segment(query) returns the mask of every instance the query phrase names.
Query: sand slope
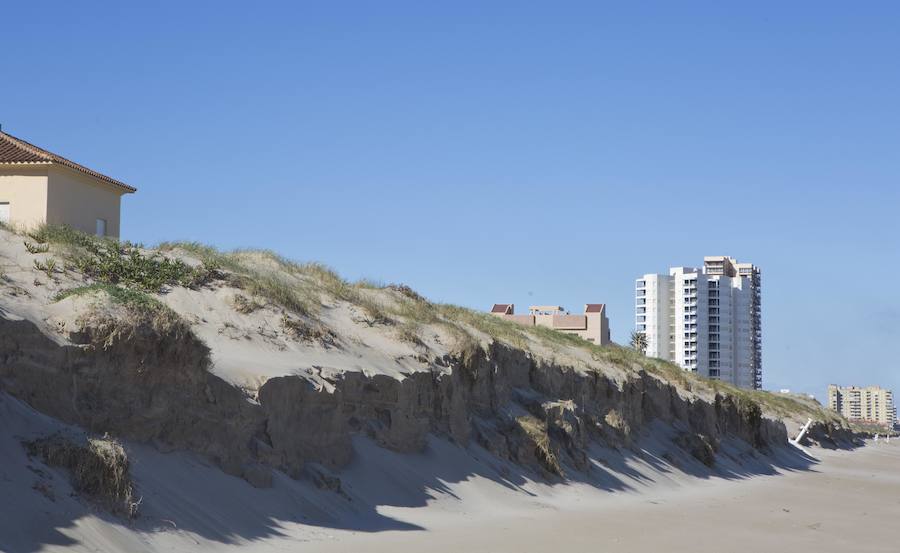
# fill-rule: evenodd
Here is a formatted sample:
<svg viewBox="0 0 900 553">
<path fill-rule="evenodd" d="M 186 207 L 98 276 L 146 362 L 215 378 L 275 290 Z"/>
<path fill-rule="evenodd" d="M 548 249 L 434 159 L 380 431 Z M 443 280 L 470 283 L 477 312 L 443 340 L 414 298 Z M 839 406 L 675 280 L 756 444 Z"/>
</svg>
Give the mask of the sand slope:
<svg viewBox="0 0 900 553">
<path fill-rule="evenodd" d="M 572 551 L 655 551 L 660 550 L 721 551 L 896 551 L 890 529 L 900 510 L 900 441 L 848 451 L 813 450 L 811 458 L 784 448 L 771 458 L 754 457 L 746 451 L 727 448 L 714 475 L 686 458 L 676 459 L 679 470 L 656 454 L 656 437 L 645 437 L 637 454 L 594 449 L 590 477 L 562 484 L 536 481 L 513 465 L 499 460 L 476 447 L 464 449 L 433 437 L 422 454 L 399 454 L 376 446 L 366 438 L 355 440 L 356 460 L 341 473 L 341 493 L 320 488 L 308 479 L 297 481 L 277 472 L 272 489 L 257 489 L 187 453 L 162 453 L 149 446 L 126 443 L 144 513 L 132 524 L 99 512 L 80 498 L 72 497 L 65 474 L 26 457 L 19 440 L 56 431 L 80 432 L 35 412 L 20 402 L 2 394 L 0 404 L 0 550 L 15 553 L 34 551 L 287 551 L 547 551 L 562 548 Z"/>
</svg>

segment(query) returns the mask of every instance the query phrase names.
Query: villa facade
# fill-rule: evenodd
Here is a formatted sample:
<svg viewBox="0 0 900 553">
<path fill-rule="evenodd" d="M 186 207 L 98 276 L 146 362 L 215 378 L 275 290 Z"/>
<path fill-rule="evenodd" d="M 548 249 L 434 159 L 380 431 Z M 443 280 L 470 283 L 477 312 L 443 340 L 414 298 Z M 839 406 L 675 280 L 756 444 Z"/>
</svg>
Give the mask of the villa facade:
<svg viewBox="0 0 900 553">
<path fill-rule="evenodd" d="M 514 311 L 514 304 L 494 304 L 491 310 L 491 314 L 527 326 L 542 326 L 566 333 L 575 334 L 590 342 L 600 345 L 610 344 L 610 333 L 605 304 L 585 304 L 584 314 L 570 314 L 561 306 L 530 306 L 528 314 L 517 315 Z"/>
<path fill-rule="evenodd" d="M 120 234 L 121 196 L 137 191 L 133 187 L 0 131 L 0 222 L 25 229 L 37 227 L 42 224 L 65 225 L 86 233 L 118 238 Z"/>
</svg>

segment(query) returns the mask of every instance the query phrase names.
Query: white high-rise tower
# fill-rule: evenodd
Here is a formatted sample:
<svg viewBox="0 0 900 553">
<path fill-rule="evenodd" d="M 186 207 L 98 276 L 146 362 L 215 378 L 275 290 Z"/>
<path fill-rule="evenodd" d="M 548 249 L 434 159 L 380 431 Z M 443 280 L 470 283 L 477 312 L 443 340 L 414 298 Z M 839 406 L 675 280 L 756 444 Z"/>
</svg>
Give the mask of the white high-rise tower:
<svg viewBox="0 0 900 553">
<path fill-rule="evenodd" d="M 689 370 L 745 388 L 761 388 L 761 320 L 760 269 L 749 263 L 739 263 L 729 256 L 704 257 L 704 268 L 672 267 L 667 275 L 649 273 L 636 281 L 636 330 L 645 334 L 647 343 L 646 355 L 674 362 Z"/>
</svg>

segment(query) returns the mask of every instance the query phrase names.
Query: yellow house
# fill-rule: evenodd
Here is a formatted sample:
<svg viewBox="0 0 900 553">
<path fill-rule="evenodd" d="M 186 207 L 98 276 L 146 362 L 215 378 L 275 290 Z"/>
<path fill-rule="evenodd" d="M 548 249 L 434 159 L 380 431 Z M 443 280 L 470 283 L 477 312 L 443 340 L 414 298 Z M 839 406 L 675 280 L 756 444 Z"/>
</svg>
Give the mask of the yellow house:
<svg viewBox="0 0 900 553">
<path fill-rule="evenodd" d="M 134 187 L 92 170 L 0 131 L 0 222 L 24 228 L 32 228 L 41 224 L 66 225 L 87 233 L 118 238 L 120 231 L 120 205 L 122 196 L 137 191 Z"/>
</svg>

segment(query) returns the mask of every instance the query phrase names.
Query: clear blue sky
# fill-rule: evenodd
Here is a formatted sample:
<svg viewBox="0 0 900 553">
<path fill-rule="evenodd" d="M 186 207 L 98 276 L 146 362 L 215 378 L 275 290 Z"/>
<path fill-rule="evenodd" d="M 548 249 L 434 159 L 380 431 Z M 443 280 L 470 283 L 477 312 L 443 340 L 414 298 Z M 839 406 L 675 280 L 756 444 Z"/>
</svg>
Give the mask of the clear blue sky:
<svg viewBox="0 0 900 553">
<path fill-rule="evenodd" d="M 633 280 L 642 273 L 700 263 L 704 255 L 731 255 L 763 269 L 764 385 L 822 394 L 827 383 L 880 383 L 900 391 L 900 222 L 900 6 L 892 2 L 772 2 L 546 3 L 454 2 L 129 3 L 17 2 L 2 6 L 4 53 L 0 55 L 0 123 L 9 132 L 139 187 L 124 203 L 123 238 L 150 243 L 168 239 L 201 240 L 224 248 L 266 246 L 299 260 L 322 260 L 348 277 L 407 283 L 434 300 L 487 309 L 492 302 L 558 303 L 575 310 L 587 301 L 608 303 L 615 341 L 625 341 L 633 322 Z"/>
</svg>

